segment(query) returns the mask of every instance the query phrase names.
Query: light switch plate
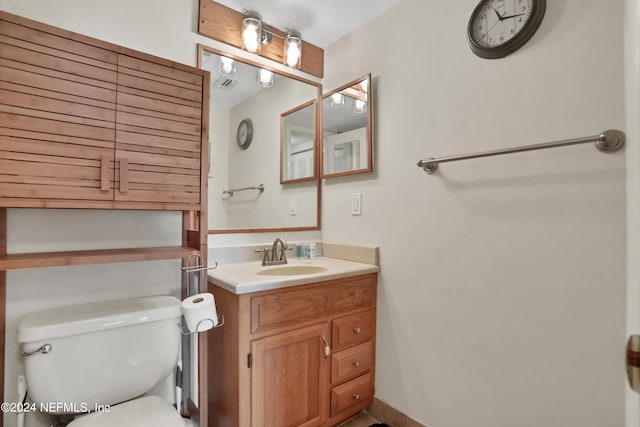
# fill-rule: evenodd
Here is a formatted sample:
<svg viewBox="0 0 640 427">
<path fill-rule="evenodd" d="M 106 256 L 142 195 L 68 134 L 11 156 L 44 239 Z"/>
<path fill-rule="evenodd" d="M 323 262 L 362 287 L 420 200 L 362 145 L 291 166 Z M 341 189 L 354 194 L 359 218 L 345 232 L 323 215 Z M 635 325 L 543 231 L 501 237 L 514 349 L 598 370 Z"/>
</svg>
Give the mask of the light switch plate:
<svg viewBox="0 0 640 427">
<path fill-rule="evenodd" d="M 362 193 L 358 192 L 360 193 L 352 193 L 351 198 L 351 215 L 354 216 L 358 216 L 362 214 Z"/>
<path fill-rule="evenodd" d="M 298 206 L 297 197 L 291 197 L 290 200 L 290 206 L 289 213 L 290 211 L 290 216 L 296 216 L 298 211 Z"/>
</svg>

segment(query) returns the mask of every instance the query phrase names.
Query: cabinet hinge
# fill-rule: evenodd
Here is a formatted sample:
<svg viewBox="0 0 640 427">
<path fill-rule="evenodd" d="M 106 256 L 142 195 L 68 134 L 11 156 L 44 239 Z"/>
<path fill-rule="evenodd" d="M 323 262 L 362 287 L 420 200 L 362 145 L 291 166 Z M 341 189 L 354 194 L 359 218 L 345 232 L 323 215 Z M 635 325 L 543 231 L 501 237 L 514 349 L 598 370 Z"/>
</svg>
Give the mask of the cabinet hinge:
<svg viewBox="0 0 640 427">
<path fill-rule="evenodd" d="M 247 364 L 248 368 L 251 368 L 252 366 L 252 354 L 250 353 L 248 353 L 247 360 Z"/>
</svg>

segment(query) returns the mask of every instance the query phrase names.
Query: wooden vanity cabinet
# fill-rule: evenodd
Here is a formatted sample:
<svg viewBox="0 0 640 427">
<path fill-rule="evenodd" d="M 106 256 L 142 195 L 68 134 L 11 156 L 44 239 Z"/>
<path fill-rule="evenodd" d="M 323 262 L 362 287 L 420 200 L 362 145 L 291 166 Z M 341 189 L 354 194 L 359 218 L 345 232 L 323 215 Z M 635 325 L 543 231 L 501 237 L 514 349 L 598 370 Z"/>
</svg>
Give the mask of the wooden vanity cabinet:
<svg viewBox="0 0 640 427">
<path fill-rule="evenodd" d="M 359 412 L 372 402 L 374 393 L 375 353 L 375 320 L 377 273 L 373 273 L 294 287 L 236 295 L 210 282 L 208 290 L 214 294 L 218 311 L 225 316 L 225 326 L 211 332 L 208 338 L 208 364 L 212 367 L 209 388 L 209 417 L 211 424 L 220 427 L 255 427 L 334 426 Z"/>
</svg>

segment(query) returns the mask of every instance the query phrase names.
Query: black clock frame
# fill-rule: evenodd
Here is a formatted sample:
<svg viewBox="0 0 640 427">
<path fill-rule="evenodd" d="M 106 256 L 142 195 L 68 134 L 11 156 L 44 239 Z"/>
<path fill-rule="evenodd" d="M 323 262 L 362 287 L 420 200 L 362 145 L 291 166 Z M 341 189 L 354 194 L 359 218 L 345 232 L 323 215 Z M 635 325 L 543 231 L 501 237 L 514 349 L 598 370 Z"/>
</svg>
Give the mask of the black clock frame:
<svg viewBox="0 0 640 427">
<path fill-rule="evenodd" d="M 251 120 L 247 118 L 247 119 L 242 120 L 238 126 L 237 131 L 236 137 L 237 143 L 241 148 L 246 150 L 250 145 L 252 141 L 253 135 L 253 125 Z M 247 133 L 246 140 L 243 144 L 240 139 L 240 130 L 243 124 L 246 124 L 247 129 Z"/>
<path fill-rule="evenodd" d="M 480 12 L 485 3 L 490 0 L 482 0 L 476 7 L 472 13 L 468 24 L 467 33 L 469 45 L 474 54 L 482 58 L 489 59 L 496 59 L 504 57 L 514 52 L 526 44 L 535 33 L 539 27 L 544 17 L 546 9 L 546 0 L 533 0 L 531 14 L 528 20 L 520 31 L 511 39 L 502 45 L 494 47 L 487 47 L 480 45 L 473 35 L 473 25 L 477 16 Z"/>
</svg>

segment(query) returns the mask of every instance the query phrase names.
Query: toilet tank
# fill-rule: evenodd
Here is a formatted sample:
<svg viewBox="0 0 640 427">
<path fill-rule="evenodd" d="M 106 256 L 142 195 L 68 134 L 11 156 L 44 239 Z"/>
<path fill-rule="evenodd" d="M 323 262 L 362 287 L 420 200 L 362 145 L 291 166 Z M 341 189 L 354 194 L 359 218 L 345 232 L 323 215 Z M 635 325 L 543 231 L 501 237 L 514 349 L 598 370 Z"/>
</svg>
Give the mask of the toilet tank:
<svg viewBox="0 0 640 427">
<path fill-rule="evenodd" d="M 22 352 L 32 352 L 47 344 L 52 347 L 48 353 L 37 352 L 29 356 L 23 356 L 29 397 L 37 403 L 57 404 L 57 413 L 83 412 L 94 409 L 94 405 L 113 405 L 144 394 L 169 375 L 176 367 L 180 347 L 181 301 L 171 296 L 155 296 L 60 307 L 35 313 L 23 319 L 18 326 L 17 341 L 22 344 Z"/>
</svg>

